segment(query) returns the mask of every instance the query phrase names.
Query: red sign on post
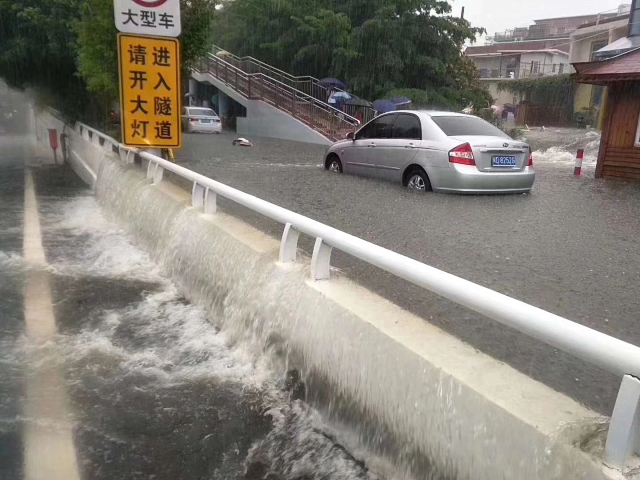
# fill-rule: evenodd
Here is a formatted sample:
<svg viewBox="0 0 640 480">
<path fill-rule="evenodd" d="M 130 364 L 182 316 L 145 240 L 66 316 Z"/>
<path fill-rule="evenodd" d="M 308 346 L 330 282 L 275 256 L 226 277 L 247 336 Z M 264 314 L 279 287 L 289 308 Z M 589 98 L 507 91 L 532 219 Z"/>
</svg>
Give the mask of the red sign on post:
<svg viewBox="0 0 640 480">
<path fill-rule="evenodd" d="M 115 25 L 120 32 L 140 35 L 144 35 L 168 37 L 177 37 L 181 34 L 180 0 L 114 0 Z"/>
<path fill-rule="evenodd" d="M 58 141 L 57 130 L 55 129 L 48 129 L 49 137 L 50 148 L 54 149 L 52 150 L 57 150 L 58 148 Z"/>
</svg>

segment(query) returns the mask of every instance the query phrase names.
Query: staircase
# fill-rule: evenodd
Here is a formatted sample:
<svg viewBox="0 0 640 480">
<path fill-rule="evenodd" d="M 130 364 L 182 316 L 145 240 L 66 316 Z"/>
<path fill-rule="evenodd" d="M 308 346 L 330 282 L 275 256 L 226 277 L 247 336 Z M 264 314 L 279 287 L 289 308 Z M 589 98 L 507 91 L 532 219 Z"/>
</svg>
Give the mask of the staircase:
<svg viewBox="0 0 640 480">
<path fill-rule="evenodd" d="M 344 139 L 347 133 L 355 130 L 360 123 L 357 119 L 336 109 L 324 101 L 328 96 L 326 89 L 320 85 L 314 77 L 296 77 L 270 66 L 251 57 L 240 58 L 214 46 L 212 53 L 199 60 L 194 68 L 198 73 L 211 75 L 247 99 L 264 101 L 281 111 L 302 122 L 309 127 L 332 141 Z"/>
</svg>

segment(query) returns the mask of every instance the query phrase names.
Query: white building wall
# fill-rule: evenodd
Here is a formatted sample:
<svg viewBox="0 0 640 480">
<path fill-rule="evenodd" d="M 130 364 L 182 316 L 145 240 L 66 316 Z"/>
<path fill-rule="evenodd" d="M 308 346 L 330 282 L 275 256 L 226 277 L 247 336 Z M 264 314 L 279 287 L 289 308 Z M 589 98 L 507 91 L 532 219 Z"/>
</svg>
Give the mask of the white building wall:
<svg viewBox="0 0 640 480">
<path fill-rule="evenodd" d="M 224 94 L 246 107 L 247 111 L 247 117 L 237 117 L 237 133 L 248 136 L 258 136 L 325 145 L 329 145 L 333 143 L 324 136 L 300 121 L 261 100 L 250 100 L 244 97 L 223 82 L 208 74 L 195 73 L 191 73 L 195 79 L 202 82 L 207 82 L 215 86 Z"/>
</svg>

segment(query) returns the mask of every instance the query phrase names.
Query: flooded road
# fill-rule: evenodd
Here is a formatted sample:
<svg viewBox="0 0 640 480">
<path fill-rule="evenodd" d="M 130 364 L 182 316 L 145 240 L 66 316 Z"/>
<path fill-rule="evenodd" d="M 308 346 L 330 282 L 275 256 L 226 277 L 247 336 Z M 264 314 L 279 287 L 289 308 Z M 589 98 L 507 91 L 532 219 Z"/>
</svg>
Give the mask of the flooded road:
<svg viewBox="0 0 640 480">
<path fill-rule="evenodd" d="M 177 154 L 181 164 L 231 186 L 410 257 L 640 346 L 640 326 L 636 320 L 640 299 L 640 253 L 635 247 L 640 231 L 640 185 L 592 179 L 599 134 L 588 130 L 551 129 L 527 132 L 534 151 L 537 179 L 531 194 L 500 196 L 417 195 L 395 184 L 351 176 L 332 175 L 321 168 L 325 147 L 258 137 L 251 138 L 254 148 L 233 147 L 234 134 L 185 136 L 185 148 Z M 607 415 L 611 412 L 620 380 L 583 362 L 442 299 L 336 251 L 331 265 L 378 293 L 498 359 Z M 221 206 L 279 238 L 282 227 L 222 200 Z M 587 149 L 582 179 L 572 176 L 576 147 Z M 313 246 L 310 240 L 301 240 L 300 246 L 310 254 Z"/>
<path fill-rule="evenodd" d="M 0 213 L 0 377 L 0 477 L 4 480 L 108 480 L 127 479 L 184 480 L 237 479 L 242 480 L 363 479 L 384 478 L 369 471 L 366 460 L 354 456 L 339 442 L 339 430 L 325 424 L 319 414 L 301 400 L 301 395 L 270 367 L 270 360 L 229 342 L 203 310 L 188 303 L 148 255 L 134 246 L 125 233 L 105 218 L 88 188 L 66 167 L 39 164 L 27 147 L 29 143 L 0 137 L 0 195 L 4 206 Z"/>
</svg>

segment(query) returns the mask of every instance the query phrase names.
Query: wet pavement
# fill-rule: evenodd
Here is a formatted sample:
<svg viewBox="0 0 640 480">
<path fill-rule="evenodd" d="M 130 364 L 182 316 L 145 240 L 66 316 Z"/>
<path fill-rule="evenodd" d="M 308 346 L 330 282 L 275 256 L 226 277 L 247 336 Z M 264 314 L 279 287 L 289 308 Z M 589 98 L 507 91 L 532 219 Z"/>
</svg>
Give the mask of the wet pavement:
<svg viewBox="0 0 640 480">
<path fill-rule="evenodd" d="M 533 147 L 537 178 L 532 194 L 500 196 L 468 196 L 412 193 L 398 185 L 375 180 L 327 173 L 321 166 L 325 147 L 256 137 L 253 148 L 235 147 L 231 144 L 236 135 L 228 132 L 218 136 L 188 135 L 178 157 L 180 164 L 241 190 L 433 266 L 640 346 L 640 325 L 636 320 L 640 299 L 640 253 L 636 247 L 640 228 L 640 185 L 592 179 L 599 139 L 597 132 L 566 129 L 526 132 Z M 546 345 L 471 312 L 339 252 L 334 252 L 332 264 L 350 277 L 485 352 L 610 416 L 620 379 Z M 278 237 L 282 227 L 223 200 L 220 206 Z M 583 178 L 573 178 L 574 148 L 587 148 Z M 301 249 L 311 252 L 312 239 L 301 239 Z"/>
<path fill-rule="evenodd" d="M 366 479 L 381 478 L 368 471 L 365 460 L 352 456 L 337 440 L 339 432 L 326 425 L 318 413 L 289 393 L 284 379 L 274 373 L 267 360 L 230 343 L 214 326 L 203 310 L 189 304 L 145 253 L 136 248 L 119 228 L 105 219 L 88 188 L 67 167 L 42 165 L 29 169 L 34 180 L 46 267 L 37 270 L 23 258 L 23 222 L 25 206 L 25 162 L 36 163 L 25 143 L 14 137 L 0 137 L 0 288 L 0 479 L 19 480 L 42 467 L 48 454 L 37 448 L 53 446 L 69 431 L 73 433 L 70 457 L 54 459 L 46 474 L 29 476 L 34 480 L 79 478 L 83 480 L 186 480 L 237 479 L 241 480 Z M 28 285 L 34 273 L 48 280 L 56 325 L 46 336 L 32 336 L 24 323 L 30 300 Z M 78 471 L 66 477 L 59 473 L 64 464 Z M 31 318 L 38 325 L 42 319 L 32 313 Z"/>
</svg>

